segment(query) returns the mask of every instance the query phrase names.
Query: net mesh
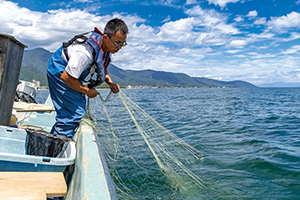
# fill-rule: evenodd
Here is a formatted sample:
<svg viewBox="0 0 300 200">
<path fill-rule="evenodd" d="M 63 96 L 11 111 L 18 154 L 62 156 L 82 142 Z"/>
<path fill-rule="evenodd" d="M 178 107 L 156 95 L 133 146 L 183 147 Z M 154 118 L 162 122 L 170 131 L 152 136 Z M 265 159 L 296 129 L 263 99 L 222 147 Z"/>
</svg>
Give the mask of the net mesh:
<svg viewBox="0 0 300 200">
<path fill-rule="evenodd" d="M 205 187 L 203 181 L 193 172 L 193 168 L 197 167 L 197 163 L 202 161 L 202 154 L 191 146 L 162 126 L 121 91 L 116 95 L 111 96 L 111 94 L 104 100 L 99 94 L 100 100 L 96 98 L 88 102 L 87 116 L 94 121 L 101 146 L 104 152 L 118 195 L 119 199 L 142 199 L 141 194 L 143 194 L 143 199 L 160 199 L 157 191 L 165 191 L 162 192 L 172 200 L 176 194 L 176 199 L 180 199 L 178 193 L 184 198 L 185 194 L 190 190 L 196 191 Z M 101 104 L 103 108 L 98 108 Z"/>
</svg>

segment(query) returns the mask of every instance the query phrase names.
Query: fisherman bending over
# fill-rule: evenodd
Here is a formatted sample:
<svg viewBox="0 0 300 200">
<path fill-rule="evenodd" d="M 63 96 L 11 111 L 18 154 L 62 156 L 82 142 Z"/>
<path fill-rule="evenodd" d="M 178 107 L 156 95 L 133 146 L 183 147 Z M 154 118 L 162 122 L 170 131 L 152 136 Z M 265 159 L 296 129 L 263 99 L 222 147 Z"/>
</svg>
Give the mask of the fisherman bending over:
<svg viewBox="0 0 300 200">
<path fill-rule="evenodd" d="M 107 67 L 109 66 L 111 53 L 114 54 L 127 44 L 126 40 L 128 32 L 128 28 L 125 22 L 116 18 L 109 21 L 106 25 L 103 33 L 96 28 L 96 26 L 89 39 L 85 36 L 87 33 L 76 36 L 68 42 L 64 43 L 52 56 L 49 62 L 47 73 L 50 94 L 57 113 L 56 121 L 50 133 L 61 135 L 68 137 L 73 137 L 75 130 L 81 119 L 85 117 L 86 103 L 86 94 L 90 99 L 95 97 L 99 94 L 94 87 L 101 84 L 105 81 L 109 86 L 113 93 L 118 93 L 120 88 L 118 84 L 114 83 L 107 72 Z M 87 82 L 87 87 L 82 84 Z"/>
</svg>

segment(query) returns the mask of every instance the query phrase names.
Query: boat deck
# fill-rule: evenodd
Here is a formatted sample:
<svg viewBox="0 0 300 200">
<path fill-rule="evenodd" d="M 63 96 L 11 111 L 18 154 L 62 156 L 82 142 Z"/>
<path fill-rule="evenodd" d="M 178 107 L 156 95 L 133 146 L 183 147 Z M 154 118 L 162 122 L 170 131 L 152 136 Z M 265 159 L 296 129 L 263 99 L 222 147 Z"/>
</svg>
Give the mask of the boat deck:
<svg viewBox="0 0 300 200">
<path fill-rule="evenodd" d="M 15 108 L 17 112 L 51 112 L 56 110 L 51 106 L 44 105 L 40 104 L 29 103 L 19 102 L 14 102 L 14 110 Z"/>
<path fill-rule="evenodd" d="M 67 193 L 67 188 L 65 180 L 62 172 L 0 172 L 0 197 L 5 197 L 5 199 L 10 200 L 46 200 L 47 197 L 65 197 Z"/>
</svg>

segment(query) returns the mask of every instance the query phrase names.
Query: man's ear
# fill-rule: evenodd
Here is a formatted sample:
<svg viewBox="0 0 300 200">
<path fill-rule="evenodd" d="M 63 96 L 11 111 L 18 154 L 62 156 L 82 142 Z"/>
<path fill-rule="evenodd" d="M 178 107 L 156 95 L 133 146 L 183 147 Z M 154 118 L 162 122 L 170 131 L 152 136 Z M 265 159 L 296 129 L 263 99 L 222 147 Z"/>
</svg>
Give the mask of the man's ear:
<svg viewBox="0 0 300 200">
<path fill-rule="evenodd" d="M 108 38 L 108 35 L 107 34 L 103 34 L 103 36 L 102 37 L 106 39 Z"/>
<path fill-rule="evenodd" d="M 108 41 L 109 38 L 107 34 L 103 34 L 102 37 L 102 45 L 105 45 Z"/>
</svg>

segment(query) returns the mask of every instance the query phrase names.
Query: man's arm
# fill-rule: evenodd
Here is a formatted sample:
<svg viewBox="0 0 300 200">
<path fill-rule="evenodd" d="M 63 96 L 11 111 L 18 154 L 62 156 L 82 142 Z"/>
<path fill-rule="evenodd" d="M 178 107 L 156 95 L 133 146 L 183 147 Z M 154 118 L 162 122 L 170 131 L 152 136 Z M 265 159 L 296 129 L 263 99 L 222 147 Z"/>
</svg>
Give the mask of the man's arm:
<svg viewBox="0 0 300 200">
<path fill-rule="evenodd" d="M 120 88 L 118 84 L 113 83 L 113 82 L 106 69 L 105 72 L 105 81 L 109 86 L 112 92 L 116 94 L 117 93 L 119 92 Z"/>
<path fill-rule="evenodd" d="M 93 88 L 89 88 L 82 85 L 79 81 L 79 80 L 73 77 L 66 72 L 66 69 L 62 74 L 60 78 L 65 83 L 71 88 L 77 91 L 87 95 L 89 98 L 93 98 L 97 96 L 98 94 L 97 90 Z"/>
</svg>

